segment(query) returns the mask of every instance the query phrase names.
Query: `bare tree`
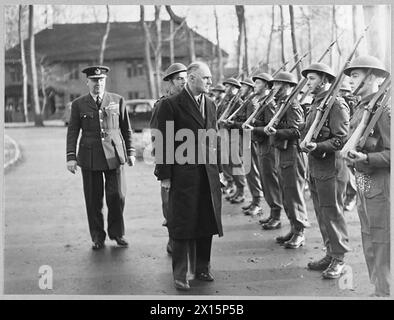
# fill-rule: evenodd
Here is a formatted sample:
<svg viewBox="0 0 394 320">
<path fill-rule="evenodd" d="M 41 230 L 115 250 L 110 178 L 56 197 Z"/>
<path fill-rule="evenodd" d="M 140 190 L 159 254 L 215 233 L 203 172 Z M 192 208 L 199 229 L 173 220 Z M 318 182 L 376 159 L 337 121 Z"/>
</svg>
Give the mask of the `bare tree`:
<svg viewBox="0 0 394 320">
<path fill-rule="evenodd" d="M 266 61 L 267 66 L 269 66 L 270 59 L 270 55 L 272 42 L 272 38 L 274 33 L 275 21 L 275 6 L 273 5 L 272 4 L 271 22 L 271 29 L 268 42 L 267 54 Z"/>
<path fill-rule="evenodd" d="M 158 97 L 161 95 L 161 82 L 162 60 L 162 39 L 161 24 L 160 13 L 161 9 L 161 5 L 156 5 L 154 6 L 155 10 L 154 19 L 155 19 L 156 39 L 156 45 L 154 49 L 155 71 L 155 80 L 156 90 Z"/>
<path fill-rule="evenodd" d="M 244 59 L 244 55 L 245 51 L 241 49 L 243 49 L 245 33 L 244 23 L 245 23 L 244 9 L 244 5 L 236 5 L 235 7 L 238 23 L 238 31 L 237 52 L 237 67 L 238 75 L 240 75 L 244 72 L 242 72 Z"/>
<path fill-rule="evenodd" d="M 187 35 L 188 42 L 187 47 L 188 45 L 189 54 L 189 58 L 190 62 L 196 60 L 194 37 L 193 30 L 187 25 L 186 18 L 179 17 L 179 16 L 174 13 L 171 7 L 172 6 L 166 5 L 165 7 L 172 20 L 177 24 L 182 25 Z"/>
<path fill-rule="evenodd" d="M 296 39 L 295 33 L 294 20 L 294 10 L 293 5 L 289 5 L 290 22 L 291 32 L 292 45 L 293 49 L 294 59 L 296 63 L 298 60 L 298 55 Z M 300 79 L 301 75 L 301 67 L 299 62 L 296 67 L 298 79 Z"/>
<path fill-rule="evenodd" d="M 310 15 L 305 13 L 304 9 L 302 6 L 300 7 L 303 17 L 306 21 L 308 33 L 308 39 L 309 63 L 310 65 L 312 62 L 312 34 L 311 21 L 311 17 Z"/>
<path fill-rule="evenodd" d="M 357 39 L 357 7 L 356 5 L 352 5 L 352 19 L 353 43 L 356 43 Z M 358 55 L 358 51 L 356 51 L 355 54 L 356 58 Z"/>
<path fill-rule="evenodd" d="M 104 55 L 106 47 L 106 44 L 110 30 L 110 9 L 109 5 L 106 5 L 107 17 L 106 24 L 106 28 L 105 32 L 103 36 L 100 50 L 99 63 L 101 66 L 104 62 Z"/>
<path fill-rule="evenodd" d="M 223 79 L 223 61 L 222 52 L 220 44 L 219 29 L 219 24 L 218 17 L 216 9 L 216 5 L 214 8 L 214 12 L 216 31 L 217 48 L 218 64 L 218 74 L 217 78 L 220 83 Z"/>
<path fill-rule="evenodd" d="M 140 4 L 140 21 L 142 28 L 144 32 L 144 43 L 145 59 L 145 63 L 147 78 L 148 85 L 149 95 L 152 98 L 156 98 L 157 96 L 154 83 L 153 71 L 151 59 L 151 54 L 150 47 L 152 42 L 149 28 L 145 20 L 145 15 L 144 6 Z"/>
<path fill-rule="evenodd" d="M 171 18 L 170 21 L 170 31 L 169 40 L 170 58 L 170 64 L 173 64 L 175 62 L 174 55 L 174 39 L 175 35 L 174 28 L 174 22 Z"/>
<path fill-rule="evenodd" d="M 45 113 L 47 109 L 47 102 L 48 104 L 47 97 L 47 73 L 45 65 L 45 56 L 42 56 L 40 60 L 40 65 L 41 85 L 41 91 L 43 98 L 43 105 L 41 109 L 41 115 L 44 119 L 45 117 Z"/>
<path fill-rule="evenodd" d="M 279 5 L 280 9 L 281 25 L 280 29 L 281 49 L 281 55 L 282 63 L 284 64 L 286 60 L 285 57 L 284 39 L 284 24 L 283 9 L 282 5 Z"/>
<path fill-rule="evenodd" d="M 29 4 L 29 28 L 30 50 L 30 54 L 32 81 L 32 85 L 33 95 L 32 93 L 35 116 L 35 126 L 44 126 L 43 121 L 41 113 L 38 92 L 37 73 L 36 64 L 35 47 L 34 24 L 34 6 Z"/>
<path fill-rule="evenodd" d="M 28 115 L 27 102 L 28 86 L 27 88 L 28 80 L 27 69 L 24 42 L 22 29 L 23 11 L 23 5 L 19 5 L 19 15 L 18 24 L 19 38 L 21 55 L 22 71 L 22 79 L 23 83 L 22 86 L 23 90 L 22 91 L 23 95 L 22 96 L 23 102 L 24 118 L 25 122 L 29 122 Z"/>
<path fill-rule="evenodd" d="M 244 17 L 243 29 L 244 27 L 244 63 L 243 70 L 245 70 L 246 74 L 250 75 L 249 74 L 248 51 L 248 39 L 246 25 L 246 20 Z"/>
</svg>

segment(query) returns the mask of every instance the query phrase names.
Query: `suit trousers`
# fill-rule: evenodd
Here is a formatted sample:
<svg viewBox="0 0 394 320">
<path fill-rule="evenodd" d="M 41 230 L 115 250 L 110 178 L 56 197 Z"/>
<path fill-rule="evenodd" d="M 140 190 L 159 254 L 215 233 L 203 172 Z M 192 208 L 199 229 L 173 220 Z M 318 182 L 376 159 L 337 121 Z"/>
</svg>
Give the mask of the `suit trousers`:
<svg viewBox="0 0 394 320">
<path fill-rule="evenodd" d="M 174 280 L 179 280 L 184 281 L 194 279 L 195 273 L 206 272 L 210 271 L 210 261 L 212 241 L 212 236 L 205 237 L 192 239 L 173 239 L 172 263 Z"/>
<path fill-rule="evenodd" d="M 122 165 L 120 167 L 112 170 L 97 171 L 82 169 L 83 186 L 89 227 L 91 238 L 93 242 L 105 240 L 106 234 L 104 230 L 104 220 L 102 211 L 103 206 L 104 188 L 105 190 L 105 196 L 108 209 L 107 224 L 108 237 L 112 239 L 116 237 L 120 237 L 124 235 L 124 226 L 123 213 L 125 202 L 126 187 L 124 175 L 124 169 Z"/>
<path fill-rule="evenodd" d="M 281 211 L 283 207 L 281 189 L 279 184 L 278 169 L 278 156 L 276 148 L 272 146 L 267 146 L 262 143 L 258 143 L 258 165 L 262 182 L 264 197 L 271 210 L 270 211 L 270 217 L 277 220 L 280 220 Z"/>
<path fill-rule="evenodd" d="M 252 196 L 252 203 L 260 207 L 263 196 L 263 188 L 259 170 L 258 165 L 258 160 L 257 143 L 251 140 L 251 166 L 250 171 L 246 174 L 246 178 L 248 186 Z"/>
</svg>

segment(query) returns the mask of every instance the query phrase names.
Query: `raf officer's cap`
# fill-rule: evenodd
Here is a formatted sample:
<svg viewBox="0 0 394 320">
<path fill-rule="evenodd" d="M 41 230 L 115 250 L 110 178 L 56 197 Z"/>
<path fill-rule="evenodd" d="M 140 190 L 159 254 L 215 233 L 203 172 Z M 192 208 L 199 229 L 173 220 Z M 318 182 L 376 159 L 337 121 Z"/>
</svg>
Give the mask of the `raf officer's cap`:
<svg viewBox="0 0 394 320">
<path fill-rule="evenodd" d="M 89 66 L 82 70 L 82 73 L 85 73 L 88 79 L 89 78 L 93 79 L 98 78 L 103 78 L 107 77 L 107 73 L 109 72 L 110 68 L 106 66 Z"/>
</svg>

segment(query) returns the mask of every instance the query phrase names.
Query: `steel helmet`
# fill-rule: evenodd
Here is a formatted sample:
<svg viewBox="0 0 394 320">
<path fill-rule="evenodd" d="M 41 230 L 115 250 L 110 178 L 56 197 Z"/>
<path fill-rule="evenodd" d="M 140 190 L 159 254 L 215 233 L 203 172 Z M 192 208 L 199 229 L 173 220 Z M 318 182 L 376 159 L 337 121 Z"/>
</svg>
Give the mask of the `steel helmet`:
<svg viewBox="0 0 394 320">
<path fill-rule="evenodd" d="M 163 77 L 163 81 L 167 81 L 171 80 L 169 78 L 173 75 L 180 72 L 186 72 L 187 70 L 186 66 L 181 63 L 174 63 L 170 65 L 165 72 Z"/>
<path fill-rule="evenodd" d="M 377 75 L 383 77 L 388 76 L 389 72 L 385 70 L 383 63 L 378 59 L 376 57 L 367 55 L 363 55 L 356 58 L 350 63 L 349 67 L 347 67 L 344 71 L 345 75 L 350 76 L 352 70 L 357 69 L 373 69 L 374 72 L 375 70 Z"/>
<path fill-rule="evenodd" d="M 283 71 L 276 74 L 271 82 L 282 82 L 291 84 L 293 86 L 297 85 L 297 80 L 295 76 L 289 72 L 287 72 Z"/>
<path fill-rule="evenodd" d="M 239 82 L 242 84 L 244 84 L 252 88 L 256 87 L 255 86 L 253 81 L 251 81 L 253 80 L 249 78 L 245 78 L 245 79 Z"/>
<path fill-rule="evenodd" d="M 255 81 L 258 79 L 268 82 L 272 81 L 273 79 L 273 78 L 270 74 L 266 73 L 262 73 L 258 74 L 252 77 L 252 80 Z"/>
<path fill-rule="evenodd" d="M 224 85 L 223 85 L 219 83 L 219 84 L 216 85 L 212 90 L 212 91 L 216 91 L 225 92 L 225 88 Z"/>
<path fill-rule="evenodd" d="M 238 88 L 238 90 L 241 86 L 240 82 L 236 79 L 232 77 L 229 78 L 222 82 L 224 84 L 222 85 L 228 84 L 232 85 Z"/>
<path fill-rule="evenodd" d="M 311 72 L 316 72 L 325 74 L 328 78 L 329 82 L 333 82 L 334 81 L 336 77 L 334 74 L 334 73 L 331 68 L 327 65 L 323 63 L 312 63 L 311 65 L 306 68 L 301 72 L 302 76 L 306 78 L 308 73 Z"/>
</svg>

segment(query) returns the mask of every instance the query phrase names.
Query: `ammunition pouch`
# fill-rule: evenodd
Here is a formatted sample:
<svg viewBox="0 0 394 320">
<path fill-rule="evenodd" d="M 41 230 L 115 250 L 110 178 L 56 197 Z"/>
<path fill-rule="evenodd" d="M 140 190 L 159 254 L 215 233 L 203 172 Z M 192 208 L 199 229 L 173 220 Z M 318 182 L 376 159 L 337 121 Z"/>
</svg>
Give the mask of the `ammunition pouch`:
<svg viewBox="0 0 394 320">
<path fill-rule="evenodd" d="M 325 126 L 323 126 L 320 131 L 317 137 L 316 142 L 319 142 L 324 141 L 330 138 L 331 131 L 329 127 Z"/>
</svg>

